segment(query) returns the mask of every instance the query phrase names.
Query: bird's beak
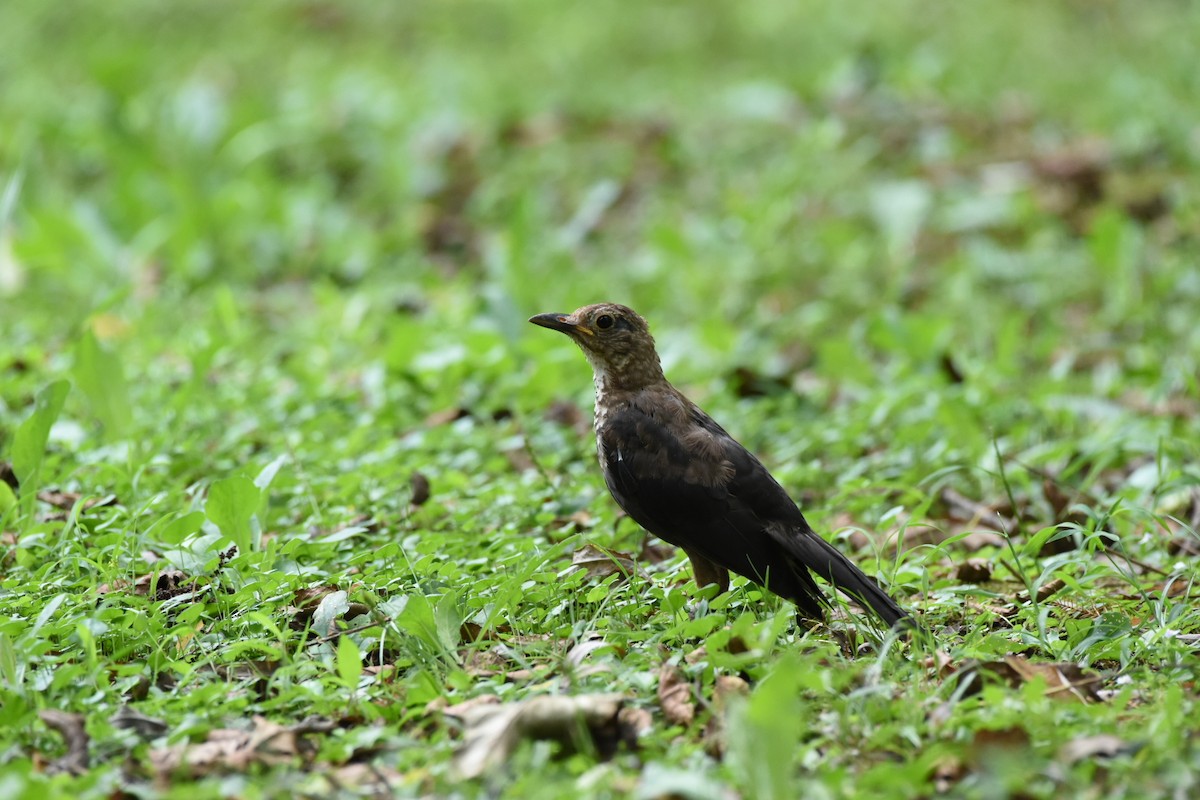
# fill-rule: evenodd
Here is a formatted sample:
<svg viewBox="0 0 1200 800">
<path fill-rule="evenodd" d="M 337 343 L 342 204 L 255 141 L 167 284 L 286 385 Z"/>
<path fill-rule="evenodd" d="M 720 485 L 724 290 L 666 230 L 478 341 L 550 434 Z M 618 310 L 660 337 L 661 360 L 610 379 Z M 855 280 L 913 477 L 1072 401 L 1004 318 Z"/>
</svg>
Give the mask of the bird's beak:
<svg viewBox="0 0 1200 800">
<path fill-rule="evenodd" d="M 543 313 L 531 317 L 528 321 L 534 324 L 571 335 L 573 334 L 594 335 L 592 331 L 579 323 L 572 315 L 560 313 Z"/>
</svg>

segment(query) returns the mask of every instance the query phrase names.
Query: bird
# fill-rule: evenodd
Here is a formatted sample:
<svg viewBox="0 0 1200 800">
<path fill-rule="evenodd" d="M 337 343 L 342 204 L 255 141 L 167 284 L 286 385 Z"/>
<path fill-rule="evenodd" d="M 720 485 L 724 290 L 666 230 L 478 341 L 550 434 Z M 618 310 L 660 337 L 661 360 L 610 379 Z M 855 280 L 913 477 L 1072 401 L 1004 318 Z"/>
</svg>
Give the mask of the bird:
<svg viewBox="0 0 1200 800">
<path fill-rule="evenodd" d="M 831 602 L 813 578 L 814 574 L 875 612 L 890 627 L 916 627 L 910 615 L 839 550 L 815 533 L 792 498 L 761 461 L 666 379 L 647 321 L 630 308 L 610 301 L 581 307 L 570 313 L 539 313 L 528 320 L 533 324 L 563 333 L 579 346 L 593 370 L 597 453 L 607 488 L 620 507 L 645 530 L 686 552 L 698 587 L 716 584 L 720 592 L 728 591 L 731 571 L 796 604 L 800 619 L 820 621 Z"/>
</svg>

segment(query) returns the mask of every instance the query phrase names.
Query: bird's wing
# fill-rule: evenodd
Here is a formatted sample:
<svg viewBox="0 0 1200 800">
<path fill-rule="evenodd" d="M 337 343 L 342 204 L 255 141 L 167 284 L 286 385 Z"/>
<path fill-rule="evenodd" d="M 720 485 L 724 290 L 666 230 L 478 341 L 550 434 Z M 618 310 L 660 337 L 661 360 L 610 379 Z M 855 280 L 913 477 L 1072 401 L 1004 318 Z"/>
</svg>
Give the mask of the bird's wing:
<svg viewBox="0 0 1200 800">
<path fill-rule="evenodd" d="M 839 550 L 815 533 L 786 493 L 760 462 L 700 409 L 693 407 L 697 424 L 725 438 L 754 463 L 751 468 L 739 468 L 729 487 L 730 494 L 753 508 L 769 508 L 774 510 L 764 530 L 793 561 L 803 565 L 842 591 L 870 607 L 890 626 L 911 618 L 893 599 Z M 784 508 L 779 495 L 791 508 Z"/>
<path fill-rule="evenodd" d="M 759 583 L 795 603 L 811 617 L 818 617 L 827 601 L 809 570 L 876 611 L 889 626 L 909 616 L 847 557 L 813 531 L 794 502 L 765 466 L 704 412 L 688 402 L 686 423 L 633 404 L 614 414 L 600 432 L 606 481 L 616 500 L 635 521 L 664 540 L 700 553 L 705 558 Z"/>
<path fill-rule="evenodd" d="M 768 528 L 808 529 L 802 514 L 763 465 L 699 409 L 687 402 L 681 415 L 656 404 L 631 404 L 609 415 L 599 433 L 606 482 L 616 500 L 634 520 L 662 539 L 698 553 L 713 562 L 764 585 L 772 591 L 791 600 L 812 616 L 818 616 L 825 598 L 808 572 L 788 557 Z"/>
</svg>

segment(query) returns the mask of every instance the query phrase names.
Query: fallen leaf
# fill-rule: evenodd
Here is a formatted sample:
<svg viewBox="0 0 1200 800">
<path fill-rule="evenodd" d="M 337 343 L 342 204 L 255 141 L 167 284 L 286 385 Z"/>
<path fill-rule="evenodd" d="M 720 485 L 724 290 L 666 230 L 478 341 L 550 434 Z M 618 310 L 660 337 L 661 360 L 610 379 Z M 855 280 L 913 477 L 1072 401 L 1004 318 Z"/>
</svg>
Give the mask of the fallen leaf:
<svg viewBox="0 0 1200 800">
<path fill-rule="evenodd" d="M 714 682 L 713 702 L 717 710 L 723 710 L 727 707 L 732 697 L 744 697 L 749 694 L 750 688 L 746 680 L 738 676 L 730 675 L 718 675 Z"/>
<path fill-rule="evenodd" d="M 974 732 L 965 757 L 971 770 L 993 770 L 1020 758 L 1026 757 L 1031 748 L 1031 739 L 1029 734 L 1022 726 L 993 729 L 979 729 Z"/>
<path fill-rule="evenodd" d="M 951 756 L 940 759 L 934 768 L 932 777 L 935 789 L 940 794 L 946 794 L 966 776 L 967 772 L 965 763 L 961 759 Z"/>
<path fill-rule="evenodd" d="M 967 695 L 978 693 L 987 676 L 993 676 L 1015 688 L 1038 679 L 1044 679 L 1046 686 L 1046 696 L 1088 702 L 1102 700 L 1098 691 L 1103 680 L 1100 676 L 1088 673 L 1074 663 L 1050 663 L 1032 662 L 1020 655 L 1010 655 L 999 661 L 965 663 L 957 672 L 960 681 L 971 681 Z"/>
<path fill-rule="evenodd" d="M 334 723 L 317 719 L 304 721 L 295 725 L 283 726 L 256 715 L 251 730 L 217 729 L 210 731 L 207 740 L 197 744 L 185 743 L 150 751 L 150 763 L 160 775 L 175 775 L 181 773 L 194 777 L 227 772 L 244 772 L 252 765 L 279 765 L 311 760 L 317 751 L 317 745 L 304 737 L 308 733 L 327 733 L 335 728 Z"/>
<path fill-rule="evenodd" d="M 469 213 L 469 205 L 479 183 L 478 144 L 471 138 L 456 132 L 435 131 L 422 138 L 422 160 L 430 169 L 432 177 L 424 193 L 424 201 L 418 208 L 421 239 L 427 254 L 449 267 L 456 268 L 479 257 L 479 233 Z"/>
<path fill-rule="evenodd" d="M 590 580 L 597 581 L 602 580 L 613 575 L 621 575 L 626 578 L 638 571 L 638 567 L 631 554 L 615 551 L 608 551 L 591 544 L 586 544 L 576 550 L 572 558 L 572 570 L 583 569 Z"/>
<path fill-rule="evenodd" d="M 572 532 L 581 533 L 593 527 L 594 523 L 591 514 L 586 510 L 579 510 L 565 517 L 561 516 L 555 518 L 548 526 L 554 529 L 561 529 L 571 525 Z"/>
<path fill-rule="evenodd" d="M 783 394 L 791 392 L 791 384 L 789 380 L 779 375 L 768 375 L 746 366 L 737 366 L 727 378 L 732 387 L 735 396 L 742 398 L 749 398 Z"/>
<path fill-rule="evenodd" d="M 330 636 L 336 633 L 335 622 L 342 618 L 350 619 L 370 613 L 370 607 L 362 603 L 349 601 L 347 592 L 328 585 L 301 588 L 294 593 L 292 606 L 287 609 L 292 615 L 288 625 L 295 630 L 302 630 L 310 625 L 316 636 L 321 637 Z"/>
<path fill-rule="evenodd" d="M 719 675 L 714 679 L 712 702 L 714 713 L 709 716 L 702 738 L 704 751 L 711 757 L 719 759 L 723 758 L 725 749 L 724 722 L 731 703 L 735 698 L 744 698 L 749 694 L 750 688 L 748 683 L 740 677 L 731 675 Z"/>
<path fill-rule="evenodd" d="M 513 469 L 519 472 L 524 472 L 537 469 L 538 465 L 525 446 L 503 450 L 502 453 Z"/>
<path fill-rule="evenodd" d="M 1044 601 L 1056 594 L 1062 589 L 1066 587 L 1065 581 L 1058 579 L 1053 579 L 1041 585 L 1034 596 L 1039 603 Z M 1017 603 L 1022 604 L 1029 601 L 1031 597 L 1027 589 L 1017 594 Z"/>
<path fill-rule="evenodd" d="M 942 372 L 951 383 L 956 384 L 964 383 L 965 377 L 961 368 L 954 358 L 953 354 L 947 351 L 943 351 L 939 359 L 939 364 Z"/>
<path fill-rule="evenodd" d="M 664 662 L 660 668 L 657 694 L 660 706 L 667 721 L 673 725 L 690 726 L 695 719 L 695 706 L 693 700 L 693 691 L 691 683 L 680 668 L 668 662 Z"/>
<path fill-rule="evenodd" d="M 48 774 L 65 773 L 78 776 L 86 772 L 90 764 L 89 754 L 90 738 L 85 728 L 85 719 L 82 714 L 70 713 L 52 709 L 46 709 L 39 712 L 39 717 L 47 727 L 56 732 L 62 737 L 68 749 L 65 754 L 47 763 L 44 769 Z"/>
<path fill-rule="evenodd" d="M 956 579 L 961 583 L 977 584 L 984 583 L 991 580 L 993 573 L 991 563 L 983 559 L 973 558 L 960 563 L 957 568 L 955 574 Z"/>
<path fill-rule="evenodd" d="M 574 430 L 581 435 L 590 433 L 591 424 L 577 404 L 569 401 L 555 400 L 546 410 L 544 415 L 547 420 Z"/>
<path fill-rule="evenodd" d="M 413 506 L 418 507 L 424 504 L 430 499 L 431 493 L 431 486 L 428 478 L 422 472 L 416 471 L 411 474 L 409 482 L 411 495 L 410 501 Z"/>
<path fill-rule="evenodd" d="M 639 560 L 652 564 L 658 564 L 668 560 L 674 557 L 676 553 L 676 549 L 672 546 L 659 542 L 651 537 L 645 535 L 642 539 L 642 544 L 639 556 Z"/>
<path fill-rule="evenodd" d="M 0 480 L 9 485 L 10 488 L 15 491 L 19 489 L 19 482 L 16 476 L 11 462 L 7 461 L 0 461 Z"/>
<path fill-rule="evenodd" d="M 1090 759 L 1109 759 L 1137 753 L 1145 744 L 1140 742 L 1130 742 L 1111 734 L 1099 734 L 1088 736 L 1082 736 L 1071 740 L 1061 747 L 1058 753 L 1058 760 L 1070 764 Z"/>
<path fill-rule="evenodd" d="M 500 698 L 494 695 L 482 695 L 468 699 L 451 706 L 443 705 L 446 701 L 444 697 L 439 697 L 427 704 L 426 711 L 431 712 L 439 710 L 447 716 L 465 720 L 476 709 L 482 706 L 495 706 L 500 704 Z M 440 708 L 435 706 L 442 705 Z"/>
<path fill-rule="evenodd" d="M 123 705 L 111 718 L 112 724 L 119 729 L 132 730 L 143 739 L 150 740 L 166 734 L 170 726 L 164 721 L 141 713 L 127 705 Z"/>
<path fill-rule="evenodd" d="M 364 790 L 364 796 L 375 797 L 393 797 L 397 784 L 405 779 L 404 775 L 387 766 L 370 763 L 356 763 L 345 764 L 331 769 L 321 769 L 319 775 L 328 782 L 328 789 L 321 791 L 306 791 L 307 796 L 323 796 L 328 797 L 344 795 L 346 787 Z"/>
<path fill-rule="evenodd" d="M 619 716 L 626 699 L 617 693 L 573 696 L 553 695 L 538 696 L 522 702 L 480 705 L 461 714 L 465 724 L 464 741 L 452 760 L 453 774 L 462 779 L 474 778 L 503 763 L 523 740 L 550 740 L 558 742 L 568 751 L 592 747 L 603 757 L 611 756 L 623 737 Z"/>
<path fill-rule="evenodd" d="M 190 578 L 183 572 L 176 570 L 164 570 L 166 571 L 148 573 L 139 577 L 131 584 L 123 580 L 116 580 L 110 583 L 101 584 L 97 589 L 98 594 L 105 594 L 130 588 L 133 594 L 150 597 L 159 602 L 207 591 L 209 586 L 194 578 Z"/>
<path fill-rule="evenodd" d="M 70 491 L 46 490 L 37 493 L 38 500 L 61 510 L 71 510 L 85 496 L 80 493 Z M 87 509 L 98 507 L 105 507 L 117 505 L 117 499 L 115 495 L 110 494 L 100 497 L 90 497 L 83 501 L 82 508 Z"/>
<path fill-rule="evenodd" d="M 436 427 L 454 422 L 471 416 L 471 412 L 467 409 L 460 407 L 453 407 L 429 414 L 426 418 L 423 423 L 425 427 Z"/>
<path fill-rule="evenodd" d="M 665 718 L 671 724 L 689 728 L 695 717 L 695 709 L 692 700 L 692 688 L 684 673 L 677 667 L 665 661 L 660 668 L 657 696 Z"/>
<path fill-rule="evenodd" d="M 1000 533 L 1011 534 L 1017 530 L 1017 521 L 1000 513 L 999 509 L 972 500 L 951 487 L 946 487 L 941 491 L 940 500 L 945 506 L 950 518 L 966 522 L 971 526 L 984 525 Z"/>
<path fill-rule="evenodd" d="M 653 726 L 653 718 L 649 711 L 643 708 L 625 705 L 618 711 L 618 727 L 620 731 L 620 741 L 634 742 L 641 736 L 649 732 Z"/>
</svg>

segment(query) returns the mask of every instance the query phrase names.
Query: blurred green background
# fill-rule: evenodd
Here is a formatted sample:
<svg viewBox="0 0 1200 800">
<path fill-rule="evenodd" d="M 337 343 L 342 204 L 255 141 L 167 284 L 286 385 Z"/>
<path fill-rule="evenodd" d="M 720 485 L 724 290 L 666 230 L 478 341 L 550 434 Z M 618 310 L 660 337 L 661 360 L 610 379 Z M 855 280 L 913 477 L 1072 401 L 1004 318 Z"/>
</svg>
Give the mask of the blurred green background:
<svg viewBox="0 0 1200 800">
<path fill-rule="evenodd" d="M 770 673 L 791 614 L 742 589 L 711 615 L 684 620 L 682 591 L 662 574 L 640 594 L 616 581 L 589 589 L 562 578 L 563 558 L 584 541 L 637 552 L 640 534 L 617 518 L 592 458 L 587 367 L 567 341 L 526 324 L 528 315 L 614 299 L 648 316 L 671 377 L 766 461 L 824 535 L 867 534 L 858 559 L 923 613 L 955 656 L 1002 657 L 1018 645 L 1031 657 L 1107 664 L 1137 678 L 1146 760 L 1108 773 L 1112 788 L 1149 776 L 1178 788 L 1187 703 L 1177 695 L 1195 610 L 1140 584 L 1192 563 L 1200 479 L 1200 69 L 1200 4 L 1183 0 L 1010 2 L 393 2 L 3 2 L 0 8 L 0 459 L 6 459 L 40 389 L 61 376 L 73 381 L 37 483 L 0 495 L 5 570 L 0 595 L 1 761 L 30 770 L 28 753 L 58 746 L 34 715 L 40 707 L 88 710 L 91 735 L 111 754 L 129 745 L 105 718 L 147 681 L 144 707 L 199 737 L 234 714 L 339 715 L 358 695 L 330 682 L 332 656 L 277 631 L 295 591 L 340 584 L 361 605 L 404 616 L 380 598 L 421 597 L 446 629 L 429 641 L 367 630 L 357 645 L 398 669 L 392 683 L 363 683 L 361 712 L 397 735 L 432 702 L 527 687 L 484 685 L 463 670 L 453 623 L 469 621 L 504 637 L 534 671 L 559 664 L 555 645 L 602 633 L 629 658 L 572 686 L 625 692 L 652 705 L 657 646 L 675 654 L 732 618 L 761 649 L 720 656 L 754 679 Z M 953 690 L 925 674 L 914 681 L 923 699 L 898 710 L 878 697 L 811 694 L 855 679 L 825 649 L 799 653 L 812 686 L 778 685 L 888 754 L 867 764 L 796 722 L 744 730 L 748 743 L 810 742 L 805 768 L 850 796 L 855 784 L 894 787 L 899 752 L 919 783 L 942 755 L 964 756 L 979 720 L 965 713 L 935 725 L 925 712 Z M 984 560 L 1014 586 L 1068 572 L 1073 606 L 1030 606 L 1002 624 L 968 603 L 953 544 L 898 555 L 889 538 L 913 523 L 956 534 L 971 526 L 944 509 L 948 486 L 1018 519 L 1014 550 L 984 550 Z M 1067 792 L 1046 766 L 1062 736 L 1117 725 L 1118 707 L 1043 707 L 1036 691 L 1005 708 L 1042 749 L 982 787 Z M 203 637 L 138 593 L 99 595 L 97 586 L 126 587 L 166 563 L 229 588 L 188 608 Z M 646 757 L 764 798 L 741 768 L 705 760 L 695 736 L 679 748 L 669 728 L 647 738 Z M 196 665 L 236 665 L 280 635 L 277 699 L 250 700 Z M 1152 570 L 1134 575 L 1070 552 L 1043 561 L 1042 542 L 1062 529 L 1093 554 L 1110 532 Z M 388 762 L 441 777 L 456 740 L 440 728 Z M 239 558 L 227 562 L 224 518 L 204 498 L 245 488 Z M 430 479 L 429 504 L 413 507 L 413 472 Z M 534 769 L 515 781 L 514 797 L 532 793 Z M 714 667 L 687 666 L 708 693 Z M 1095 776 L 1072 766 L 1067 789 Z M 112 500 L 83 512 L 81 497 Z"/>
<path fill-rule="evenodd" d="M 1169 245 L 1195 234 L 1196 74 L 1190 54 L 1200 14 L 1192 2 L 1013 3 L 984 9 L 959 3 L 603 3 L 180 3 L 13 3 L 2 9 L 0 165 L 7 181 L 5 299 L 84 315 L 122 291 L 174 305 L 225 287 L 317 284 L 386 301 L 426 303 L 447 320 L 484 320 L 512 335 L 520 315 L 609 297 L 628 301 L 677 329 L 712 326 L 714 339 L 767 326 L 782 339 L 815 344 L 885 307 L 905 316 L 932 306 L 949 326 L 948 339 L 979 347 L 1015 313 L 1066 336 L 1076 325 L 1101 334 L 1100 315 L 1128 322 L 1136 303 L 1174 339 L 1194 340 L 1188 310 L 1198 289 L 1174 284 L 1172 262 L 1189 256 Z M 1156 216 L 1150 232 L 1127 215 L 1132 207 Z"/>
<path fill-rule="evenodd" d="M 312 379 L 318 396 L 365 370 L 412 378 L 419 391 L 387 388 L 403 420 L 481 401 L 490 413 L 565 396 L 587 402 L 578 355 L 523 323 L 528 314 L 608 299 L 632 304 L 652 320 L 671 376 L 703 395 L 784 385 L 828 408 L 837 392 L 858 390 L 881 422 L 905 424 L 900 410 L 923 397 L 953 417 L 965 400 L 975 416 L 957 431 L 972 462 L 1044 386 L 1058 395 L 1138 396 L 1150 406 L 1196 390 L 1198 330 L 1197 72 L 1190 57 L 1200 14 L 1193 2 L 1013 3 L 990 7 L 889 1 L 855 6 L 842 3 L 456 3 L 6 3 L 0 13 L 0 168 L 3 178 L 0 338 L 17 363 L 2 395 L 14 415 L 89 329 L 115 357 L 131 388 L 92 406 L 129 408 L 122 421 L 158 428 L 156 392 L 212 369 L 270 361 Z M 1152 449 L 1156 426 L 1136 446 Z"/>
</svg>

